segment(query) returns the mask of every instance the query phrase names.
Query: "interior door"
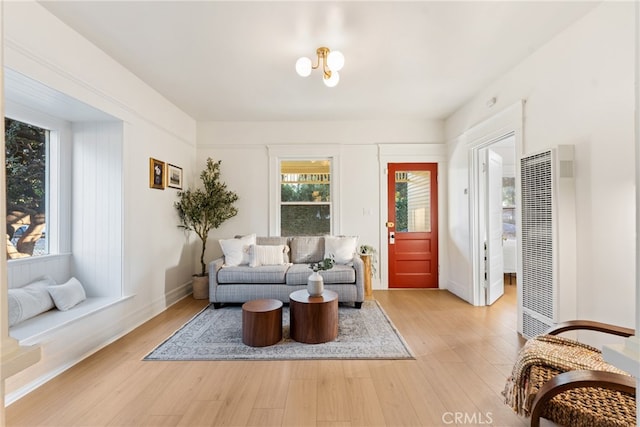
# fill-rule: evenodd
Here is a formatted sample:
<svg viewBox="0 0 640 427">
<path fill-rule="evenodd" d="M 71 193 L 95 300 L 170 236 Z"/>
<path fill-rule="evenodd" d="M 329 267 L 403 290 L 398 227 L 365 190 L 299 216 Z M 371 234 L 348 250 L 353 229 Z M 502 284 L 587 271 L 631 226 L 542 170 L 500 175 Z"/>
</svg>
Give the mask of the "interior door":
<svg viewBox="0 0 640 427">
<path fill-rule="evenodd" d="M 438 288 L 438 230 L 437 163 L 388 163 L 388 220 L 387 225 L 389 273 L 389 288 Z"/>
<path fill-rule="evenodd" d="M 486 305 L 491 305 L 504 294 L 503 248 L 502 199 L 502 178 L 503 174 L 502 157 L 494 151 L 487 148 L 485 162 L 486 166 L 486 211 L 487 227 L 485 249 L 486 301 Z"/>
</svg>

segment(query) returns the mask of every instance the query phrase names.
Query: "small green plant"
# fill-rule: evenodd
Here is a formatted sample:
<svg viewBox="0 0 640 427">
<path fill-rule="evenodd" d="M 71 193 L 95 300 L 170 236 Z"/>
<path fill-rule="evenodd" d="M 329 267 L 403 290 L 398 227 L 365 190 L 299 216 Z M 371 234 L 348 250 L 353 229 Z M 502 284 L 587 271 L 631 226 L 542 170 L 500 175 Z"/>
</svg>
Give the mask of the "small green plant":
<svg viewBox="0 0 640 427">
<path fill-rule="evenodd" d="M 200 257 L 201 271 L 200 276 L 206 276 L 206 266 L 204 259 L 207 238 L 210 230 L 218 228 L 224 221 L 235 216 L 238 212 L 234 204 L 238 200 L 238 196 L 232 191 L 226 189 L 226 184 L 220 181 L 220 167 L 221 161 L 214 162 L 211 158 L 207 158 L 206 168 L 201 172 L 200 177 L 203 184 L 203 188 L 181 191 L 177 193 L 179 199 L 174 205 L 178 212 L 180 222 L 178 226 L 188 231 L 194 231 L 202 242 L 202 249 Z"/>
<path fill-rule="evenodd" d="M 371 256 L 371 274 L 373 278 L 377 275 L 377 271 L 376 267 L 377 263 L 377 252 L 375 248 L 373 246 L 369 245 L 361 245 L 358 250 L 359 254 L 364 255 Z"/>
<path fill-rule="evenodd" d="M 334 258 L 330 257 L 332 258 L 325 258 L 321 261 L 312 263 L 309 264 L 309 267 L 312 271 L 317 272 L 321 270 L 328 270 L 332 268 L 335 264 Z"/>
</svg>

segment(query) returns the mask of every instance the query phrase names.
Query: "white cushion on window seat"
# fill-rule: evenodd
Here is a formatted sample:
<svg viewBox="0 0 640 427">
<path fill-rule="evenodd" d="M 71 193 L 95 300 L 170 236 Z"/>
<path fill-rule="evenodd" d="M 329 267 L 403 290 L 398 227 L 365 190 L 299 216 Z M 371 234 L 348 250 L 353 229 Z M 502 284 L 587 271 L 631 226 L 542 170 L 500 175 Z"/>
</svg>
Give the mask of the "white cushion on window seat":
<svg viewBox="0 0 640 427">
<path fill-rule="evenodd" d="M 78 304 L 86 299 L 86 293 L 81 283 L 74 277 L 73 277 L 63 284 L 54 286 L 50 286 L 47 288 L 58 310 L 66 311 Z"/>
<path fill-rule="evenodd" d="M 13 288 L 8 290 L 9 326 L 12 326 L 54 308 L 54 303 L 47 289 L 50 285 L 55 285 L 55 281 L 49 277 L 45 277 L 19 288 Z"/>
</svg>

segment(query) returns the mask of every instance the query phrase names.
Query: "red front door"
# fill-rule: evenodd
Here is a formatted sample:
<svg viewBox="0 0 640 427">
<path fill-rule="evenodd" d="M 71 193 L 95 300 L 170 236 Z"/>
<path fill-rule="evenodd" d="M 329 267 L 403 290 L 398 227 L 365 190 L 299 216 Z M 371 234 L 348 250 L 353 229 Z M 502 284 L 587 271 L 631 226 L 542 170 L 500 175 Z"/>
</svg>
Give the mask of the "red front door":
<svg viewBox="0 0 640 427">
<path fill-rule="evenodd" d="M 388 212 L 387 233 L 389 264 L 389 288 L 438 288 L 438 279 L 437 172 L 437 163 L 389 163 L 388 168 Z"/>
</svg>

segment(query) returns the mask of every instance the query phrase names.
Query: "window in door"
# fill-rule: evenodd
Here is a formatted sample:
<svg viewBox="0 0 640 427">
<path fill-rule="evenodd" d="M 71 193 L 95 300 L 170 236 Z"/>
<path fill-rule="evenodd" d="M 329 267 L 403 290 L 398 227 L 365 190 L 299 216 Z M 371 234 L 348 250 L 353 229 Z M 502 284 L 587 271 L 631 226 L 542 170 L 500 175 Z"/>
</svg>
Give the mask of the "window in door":
<svg viewBox="0 0 640 427">
<path fill-rule="evenodd" d="M 396 192 L 395 204 L 396 232 L 431 232 L 430 203 L 431 199 L 430 190 L 431 171 L 396 171 L 395 188 Z"/>
<path fill-rule="evenodd" d="M 289 160 L 280 160 L 280 236 L 305 235 L 318 235 L 331 234 L 332 199 L 331 188 L 331 159 L 323 159 Z"/>
<path fill-rule="evenodd" d="M 5 117 L 6 167 L 7 192 L 6 196 L 7 210 L 7 255 L 9 259 L 24 258 L 49 254 L 49 248 L 47 230 L 48 216 L 47 207 L 49 203 L 49 178 L 48 157 L 50 131 L 40 127 Z"/>
<path fill-rule="evenodd" d="M 515 177 L 502 177 L 502 199 L 503 213 L 502 217 L 503 223 L 503 239 L 516 239 L 515 197 Z"/>
</svg>

